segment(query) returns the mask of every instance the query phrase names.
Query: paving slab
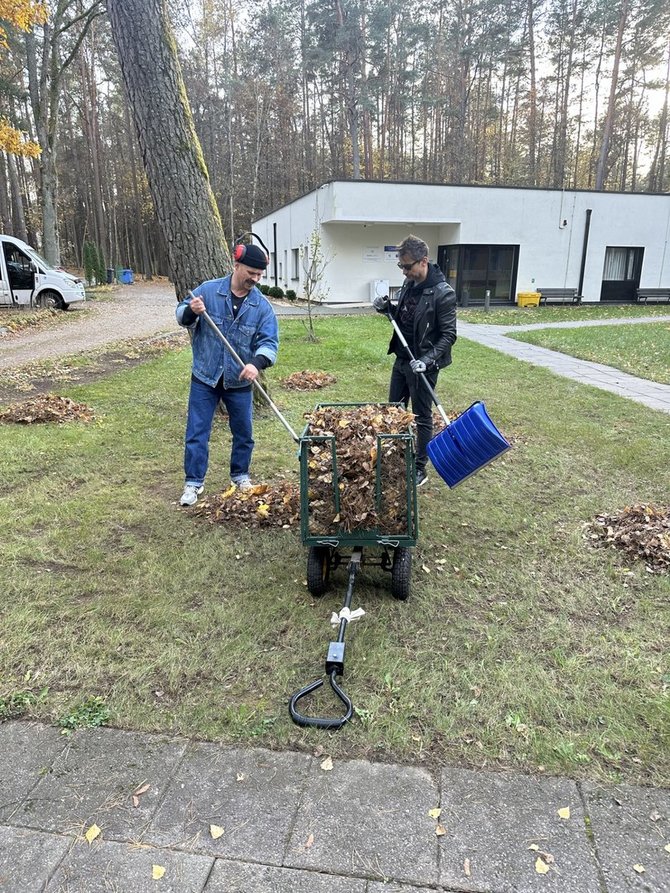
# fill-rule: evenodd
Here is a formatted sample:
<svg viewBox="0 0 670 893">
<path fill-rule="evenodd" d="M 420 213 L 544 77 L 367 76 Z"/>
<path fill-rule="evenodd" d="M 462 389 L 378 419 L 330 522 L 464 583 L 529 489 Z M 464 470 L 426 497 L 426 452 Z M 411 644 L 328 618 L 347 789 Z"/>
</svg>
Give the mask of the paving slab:
<svg viewBox="0 0 670 893">
<path fill-rule="evenodd" d="M 11 823 L 12 817 L 19 809 L 22 802 L 49 768 L 58 755 L 64 750 L 66 744 L 59 730 L 39 723 L 16 722 L 0 723 L 0 754 L 12 756 L 2 761 L 0 792 L 0 822 Z"/>
<path fill-rule="evenodd" d="M 670 893 L 670 852 L 663 848 L 670 845 L 670 790 L 659 790 L 624 785 L 606 788 L 583 782 L 582 787 L 586 801 L 597 853 L 609 893 L 627 893 L 631 891 L 644 891 L 648 893 Z M 643 868 L 644 872 L 634 869 L 636 865 Z"/>
<path fill-rule="evenodd" d="M 281 866 L 289 835 L 307 779 L 313 758 L 299 753 L 278 753 L 261 749 L 238 749 L 210 744 L 197 744 L 186 755 L 168 790 L 164 801 L 145 836 L 147 841 L 197 852 L 206 852 L 229 859 L 239 859 Z M 224 834 L 214 840 L 210 832 L 210 824 L 224 829 Z"/>
<path fill-rule="evenodd" d="M 217 860 L 205 889 L 205 893 L 367 893 L 365 880 L 321 874 L 314 872 L 222 860 Z"/>
<path fill-rule="evenodd" d="M 582 801 L 576 784 L 566 779 L 452 769 L 444 769 L 441 775 L 441 822 L 447 833 L 440 837 L 440 861 L 439 882 L 446 888 L 477 893 L 602 893 L 598 868 L 588 837 Z M 550 869 L 542 875 L 536 871 L 536 862 L 542 853 L 549 856 L 538 865 Z M 558 809 L 570 808 L 570 819 L 560 818 Z"/>
<path fill-rule="evenodd" d="M 11 824 L 61 833 L 81 834 L 82 830 L 94 823 L 103 829 L 106 837 L 124 839 L 140 836 L 157 807 L 176 766 L 186 749 L 186 742 L 157 735 L 146 735 L 107 728 L 80 731 L 67 740 L 67 745 L 53 762 L 49 772 L 43 776 L 12 817 Z M 148 789 L 138 797 L 138 807 L 133 804 L 133 793 L 147 783 Z"/>
<path fill-rule="evenodd" d="M 74 844 L 47 886 L 45 893 L 109 893 L 114 890 L 120 893 L 202 893 L 212 868 L 213 860 L 209 857 L 135 846 L 130 844 L 97 839 L 91 844 L 81 840 Z M 154 865 L 165 872 L 158 878 L 154 878 Z"/>
<path fill-rule="evenodd" d="M 362 761 L 336 762 L 331 772 L 315 768 L 297 818 L 285 861 L 285 865 L 378 880 L 390 879 L 412 883 L 434 884 L 437 880 L 437 849 L 434 823 L 427 814 L 438 803 L 438 791 L 434 779 L 424 770 L 412 767 L 369 763 Z"/>
<path fill-rule="evenodd" d="M 71 844 L 71 840 L 66 837 L 42 833 L 28 829 L 0 827 L 0 890 L 6 893 L 40 893 Z"/>
</svg>

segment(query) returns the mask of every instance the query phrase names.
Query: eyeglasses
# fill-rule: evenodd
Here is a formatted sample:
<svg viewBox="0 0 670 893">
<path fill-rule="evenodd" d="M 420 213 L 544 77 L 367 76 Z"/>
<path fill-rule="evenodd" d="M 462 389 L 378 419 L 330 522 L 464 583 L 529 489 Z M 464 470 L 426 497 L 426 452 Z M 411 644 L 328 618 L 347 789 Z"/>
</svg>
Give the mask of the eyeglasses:
<svg viewBox="0 0 670 893">
<path fill-rule="evenodd" d="M 402 270 L 406 272 L 407 272 L 415 265 L 421 261 L 417 260 L 409 264 L 398 263 L 397 266 Z"/>
</svg>

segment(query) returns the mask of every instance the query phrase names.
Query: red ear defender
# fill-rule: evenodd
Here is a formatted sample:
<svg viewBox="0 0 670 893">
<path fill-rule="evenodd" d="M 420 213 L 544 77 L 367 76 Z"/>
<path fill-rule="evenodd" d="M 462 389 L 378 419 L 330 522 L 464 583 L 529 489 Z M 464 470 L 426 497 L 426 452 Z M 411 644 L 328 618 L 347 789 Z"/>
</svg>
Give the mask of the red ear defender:
<svg viewBox="0 0 670 893">
<path fill-rule="evenodd" d="M 243 243 L 235 245 L 233 254 L 235 262 L 241 262 L 244 258 L 246 251 L 247 246 Z"/>
</svg>

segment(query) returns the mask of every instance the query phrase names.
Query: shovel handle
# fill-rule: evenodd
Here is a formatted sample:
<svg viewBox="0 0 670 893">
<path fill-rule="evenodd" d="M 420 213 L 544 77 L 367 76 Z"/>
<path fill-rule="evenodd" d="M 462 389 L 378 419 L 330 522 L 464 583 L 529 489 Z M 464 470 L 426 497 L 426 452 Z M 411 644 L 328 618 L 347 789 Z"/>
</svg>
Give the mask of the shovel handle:
<svg viewBox="0 0 670 893">
<path fill-rule="evenodd" d="M 300 438 L 283 415 L 259 382 L 254 379 L 253 384 L 261 394 L 296 443 L 300 444 Z M 209 315 L 205 309 L 200 315 L 219 338 L 240 366 L 240 368 L 244 368 L 245 364 L 228 340 Z M 191 298 L 195 297 L 192 292 L 188 292 Z"/>
<path fill-rule="evenodd" d="M 424 373 L 419 373 L 419 376 L 428 390 L 446 426 L 450 425 L 450 421 L 435 392 Z M 411 361 L 416 360 L 401 330 L 397 324 L 391 313 L 386 313 L 402 345 L 406 349 Z"/>
</svg>

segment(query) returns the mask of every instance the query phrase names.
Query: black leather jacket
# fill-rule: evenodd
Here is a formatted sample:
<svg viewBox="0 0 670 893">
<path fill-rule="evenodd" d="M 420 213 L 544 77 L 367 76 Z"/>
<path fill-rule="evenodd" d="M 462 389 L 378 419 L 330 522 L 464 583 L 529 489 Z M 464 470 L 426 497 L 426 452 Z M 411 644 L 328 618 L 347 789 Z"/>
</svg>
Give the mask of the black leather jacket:
<svg viewBox="0 0 670 893">
<path fill-rule="evenodd" d="M 440 281 L 424 289 L 419 299 L 414 316 L 414 344 L 408 343 L 416 359 L 422 359 L 429 367 L 433 362 L 439 369 L 448 366 L 451 362 L 451 347 L 457 339 L 456 320 L 456 296 L 454 291 L 444 278 L 440 271 Z M 396 307 L 391 309 L 392 315 L 396 316 L 406 294 L 414 283 L 407 279 L 401 289 Z M 387 353 L 403 353 L 403 348 L 394 330 Z"/>
</svg>

